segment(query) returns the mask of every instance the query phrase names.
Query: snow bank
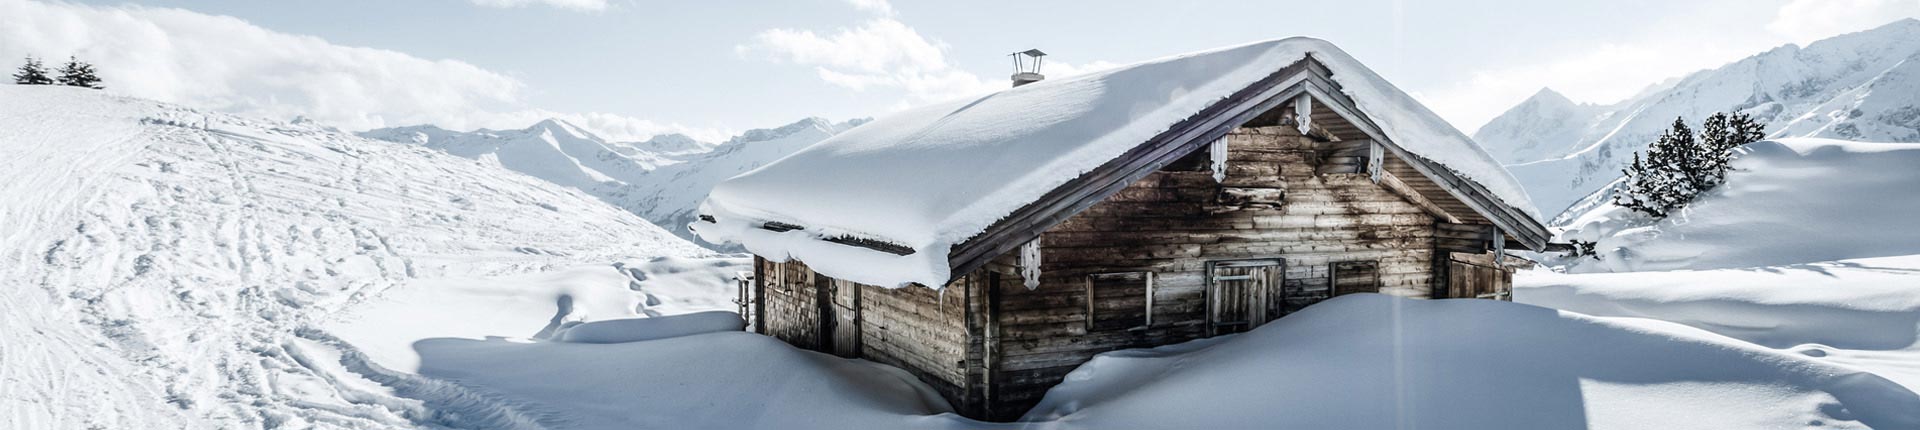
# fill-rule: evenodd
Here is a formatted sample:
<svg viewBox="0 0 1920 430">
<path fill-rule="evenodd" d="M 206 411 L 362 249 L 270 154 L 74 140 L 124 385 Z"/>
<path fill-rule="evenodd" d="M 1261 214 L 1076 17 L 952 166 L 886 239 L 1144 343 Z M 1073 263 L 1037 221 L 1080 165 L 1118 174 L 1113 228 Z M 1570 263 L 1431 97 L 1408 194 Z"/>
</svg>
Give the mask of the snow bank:
<svg viewBox="0 0 1920 430">
<path fill-rule="evenodd" d="M 1702 196 L 1682 212 L 1657 222 L 1608 203 L 1573 219 L 1563 237 L 1597 242 L 1603 258 L 1572 260 L 1571 272 L 1616 272 L 1755 267 L 1857 258 L 1920 254 L 1920 231 L 1913 216 L 1920 211 L 1920 144 L 1869 143 L 1807 138 L 1757 142 L 1741 148 L 1726 183 Z"/>
<path fill-rule="evenodd" d="M 685 429 L 724 429 L 978 428 L 978 423 L 951 414 L 948 404 L 904 370 L 860 360 L 849 360 L 797 349 L 767 336 L 737 332 L 697 335 L 642 342 L 599 344 L 452 339 L 429 339 L 416 344 L 422 359 L 421 375 L 458 382 L 497 395 L 500 400 L 540 418 L 540 424 L 554 428 L 599 429 L 652 428 Z"/>
<path fill-rule="evenodd" d="M 645 341 L 726 331 L 742 331 L 745 326 L 744 321 L 738 313 L 726 311 L 709 311 L 682 315 L 642 318 L 626 318 L 586 322 L 572 326 L 561 332 L 559 340 L 563 342 L 604 344 Z"/>
<path fill-rule="evenodd" d="M 1598 429 L 1839 427 L 1912 428 L 1920 425 L 1920 397 L 1887 379 L 1799 355 L 1765 349 L 1682 326 L 1646 320 L 1597 318 L 1506 302 L 1475 300 L 1419 301 L 1367 294 L 1337 297 L 1242 335 L 1150 350 L 1130 350 L 1103 354 L 1076 370 L 1025 418 L 1040 428 L 1594 428 Z"/>
<path fill-rule="evenodd" d="M 629 288 L 643 293 L 646 301 L 643 313 L 649 315 L 673 315 L 718 310 L 738 310 L 735 278 L 743 273 L 749 275 L 753 272 L 751 257 L 686 257 L 669 255 L 642 259 L 633 259 L 616 262 L 613 267 L 624 272 L 631 281 Z"/>
<path fill-rule="evenodd" d="M 1736 269 L 1567 275 L 1541 271 L 1524 272 L 1515 278 L 1515 301 L 1594 315 L 1654 318 L 1688 325 L 1773 348 L 1786 348 L 1808 343 L 1853 349 L 1892 349 L 1913 346 L 1920 337 L 1920 255 Z"/>
<path fill-rule="evenodd" d="M 1515 277 L 1515 301 L 1600 316 L 1649 318 L 1683 324 L 1751 343 L 1868 370 L 1920 392 L 1920 255 L 1734 269 L 1627 273 L 1559 274 L 1542 271 L 1522 272 Z"/>
<path fill-rule="evenodd" d="M 1509 204 L 1534 214 L 1526 194 L 1513 178 L 1470 139 L 1332 44 L 1311 38 L 1289 38 L 1170 57 L 1074 77 L 1044 81 L 975 98 L 910 109 L 840 134 L 770 164 L 718 184 L 700 208 L 719 223 L 694 222 L 698 234 L 707 241 L 741 243 L 754 253 L 778 260 L 798 258 L 825 275 L 875 285 L 920 284 L 942 286 L 948 278 L 947 250 L 1040 196 L 1114 158 L 1238 90 L 1310 55 L 1328 66 L 1349 96 L 1396 143 L 1479 182 Z M 822 242 L 818 238 L 844 235 L 881 240 L 911 247 L 918 252 L 904 256 Z M 776 233 L 757 228 L 768 221 L 805 226 L 805 230 Z"/>
</svg>

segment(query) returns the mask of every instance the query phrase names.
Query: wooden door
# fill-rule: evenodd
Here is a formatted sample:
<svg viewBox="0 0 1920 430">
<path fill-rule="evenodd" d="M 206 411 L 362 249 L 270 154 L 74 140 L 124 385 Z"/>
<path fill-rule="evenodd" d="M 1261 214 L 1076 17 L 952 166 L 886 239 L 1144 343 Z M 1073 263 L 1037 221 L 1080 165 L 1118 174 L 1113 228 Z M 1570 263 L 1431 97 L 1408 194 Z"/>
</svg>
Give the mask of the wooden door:
<svg viewBox="0 0 1920 430">
<path fill-rule="evenodd" d="M 860 285 L 844 280 L 834 279 L 830 281 L 831 297 L 831 309 L 835 317 L 831 332 L 830 348 L 832 353 L 841 357 L 858 358 L 861 351 L 860 334 L 861 327 L 860 304 Z"/>
<path fill-rule="evenodd" d="M 1208 335 L 1214 335 L 1243 332 L 1268 321 L 1271 291 L 1279 278 L 1282 266 L 1280 260 L 1240 260 L 1209 262 L 1207 268 L 1207 283 Z"/>
<path fill-rule="evenodd" d="M 1511 300 L 1511 272 L 1495 266 L 1456 258 L 1449 259 L 1448 276 L 1448 298 L 1481 298 L 1501 300 Z"/>
</svg>

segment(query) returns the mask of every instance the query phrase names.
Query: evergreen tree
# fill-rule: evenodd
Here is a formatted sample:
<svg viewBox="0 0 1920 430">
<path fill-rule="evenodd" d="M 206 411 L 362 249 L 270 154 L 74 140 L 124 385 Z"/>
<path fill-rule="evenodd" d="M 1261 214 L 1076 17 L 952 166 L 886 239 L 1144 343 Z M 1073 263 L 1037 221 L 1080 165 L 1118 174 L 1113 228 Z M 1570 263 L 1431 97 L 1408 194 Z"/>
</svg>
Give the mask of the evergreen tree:
<svg viewBox="0 0 1920 430">
<path fill-rule="evenodd" d="M 13 75 L 16 84 L 27 85 L 50 85 L 55 82 L 47 75 L 47 71 L 40 61 L 32 56 L 28 56 L 24 65 Z"/>
<path fill-rule="evenodd" d="M 99 89 L 104 88 L 99 77 L 95 73 L 93 66 L 87 63 L 79 62 L 75 57 L 70 57 L 69 61 L 60 69 L 61 74 L 58 78 L 58 82 L 62 85 Z"/>
<path fill-rule="evenodd" d="M 1645 158 L 1637 151 L 1632 162 L 1624 171 L 1625 178 L 1613 197 L 1615 204 L 1658 218 L 1662 218 L 1691 202 L 1698 195 L 1723 183 L 1727 172 L 1731 169 L 1732 149 L 1764 138 L 1764 126 L 1754 122 L 1748 115 L 1716 113 L 1705 121 L 1698 136 L 1679 117 L 1645 152 Z"/>
</svg>

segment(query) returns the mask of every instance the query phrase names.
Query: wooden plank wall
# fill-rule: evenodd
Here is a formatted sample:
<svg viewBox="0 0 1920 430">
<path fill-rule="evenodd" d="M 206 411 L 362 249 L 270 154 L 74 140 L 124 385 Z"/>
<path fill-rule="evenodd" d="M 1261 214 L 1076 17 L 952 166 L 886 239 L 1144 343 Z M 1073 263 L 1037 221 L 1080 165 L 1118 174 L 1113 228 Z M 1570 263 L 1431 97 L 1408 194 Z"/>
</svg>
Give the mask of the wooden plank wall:
<svg viewBox="0 0 1920 430">
<path fill-rule="evenodd" d="M 1431 289 L 1434 216 L 1373 182 L 1367 173 L 1316 175 L 1320 160 L 1315 143 L 1290 127 L 1239 128 L 1230 136 L 1226 180 L 1216 184 L 1204 160 L 1184 160 L 1169 171 L 1156 172 L 1044 233 L 1042 285 L 1029 292 L 1015 276 L 1003 275 L 1000 291 L 993 403 L 995 411 L 1023 411 L 1074 368 L 1099 352 L 1172 343 L 1204 336 L 1204 270 L 1206 261 L 1274 257 L 1285 259 L 1284 283 L 1290 286 L 1326 286 L 1332 262 L 1375 260 L 1382 293 L 1425 298 Z M 1155 272 L 1154 325 L 1143 330 L 1088 330 L 1086 278 L 1088 274 L 1140 270 Z"/>
<path fill-rule="evenodd" d="M 820 327 L 818 293 L 814 286 L 815 277 L 813 272 L 797 261 L 778 263 L 756 257 L 755 262 L 759 264 L 766 297 L 764 297 L 766 334 L 801 348 L 820 350 Z"/>
<path fill-rule="evenodd" d="M 984 295 L 984 289 L 972 288 L 974 275 L 953 282 L 943 291 L 917 285 L 901 288 L 890 288 L 841 282 L 859 289 L 859 357 L 907 370 L 939 392 L 958 408 L 975 407 L 983 395 L 971 389 L 985 378 L 979 327 L 969 327 L 969 294 Z M 774 263 L 756 257 L 764 273 L 767 334 L 801 348 L 830 353 L 822 350 L 818 282 L 833 282 L 831 277 L 818 276 L 801 262 Z"/>
<path fill-rule="evenodd" d="M 969 380 L 970 333 L 967 324 L 969 276 L 952 282 L 943 291 L 916 285 L 900 288 L 887 288 L 861 284 L 862 348 L 860 357 L 906 369 L 931 385 L 957 407 L 963 407 Z"/>
</svg>

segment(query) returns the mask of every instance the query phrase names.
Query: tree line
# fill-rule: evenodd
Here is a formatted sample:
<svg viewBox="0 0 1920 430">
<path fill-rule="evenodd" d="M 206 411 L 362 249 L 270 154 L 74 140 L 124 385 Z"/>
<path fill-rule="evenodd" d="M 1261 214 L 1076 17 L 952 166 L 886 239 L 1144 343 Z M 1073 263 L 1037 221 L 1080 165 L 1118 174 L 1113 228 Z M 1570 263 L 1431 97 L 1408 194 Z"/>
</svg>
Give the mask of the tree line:
<svg viewBox="0 0 1920 430">
<path fill-rule="evenodd" d="M 27 56 L 24 64 L 12 75 L 16 84 L 25 85 L 60 85 L 82 87 L 94 89 L 103 89 L 102 79 L 98 77 L 93 66 L 89 63 L 80 61 L 73 57 L 56 71 L 49 71 L 39 59 L 31 56 Z M 50 75 L 50 72 L 58 72 L 57 76 Z"/>
<path fill-rule="evenodd" d="M 1720 112 L 1707 117 L 1697 132 L 1680 116 L 1644 151 L 1635 151 L 1630 165 L 1623 169 L 1624 178 L 1613 190 L 1612 203 L 1656 219 L 1662 219 L 1690 204 L 1700 195 L 1724 183 L 1731 166 L 1735 148 L 1765 138 L 1764 125 L 1757 123 L 1748 114 Z M 1598 257 L 1595 252 L 1596 243 L 1574 239 L 1569 241 L 1574 248 L 1573 255 Z"/>
</svg>

